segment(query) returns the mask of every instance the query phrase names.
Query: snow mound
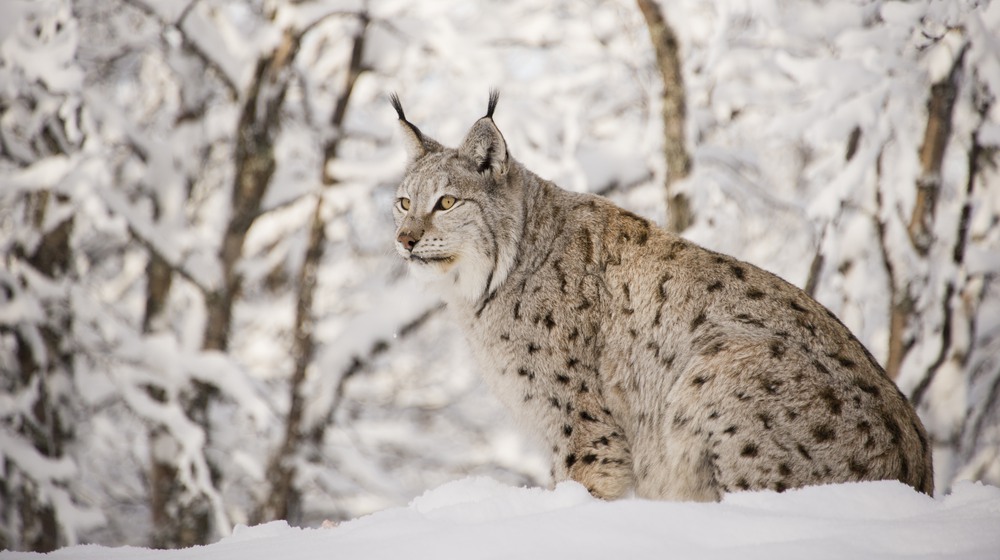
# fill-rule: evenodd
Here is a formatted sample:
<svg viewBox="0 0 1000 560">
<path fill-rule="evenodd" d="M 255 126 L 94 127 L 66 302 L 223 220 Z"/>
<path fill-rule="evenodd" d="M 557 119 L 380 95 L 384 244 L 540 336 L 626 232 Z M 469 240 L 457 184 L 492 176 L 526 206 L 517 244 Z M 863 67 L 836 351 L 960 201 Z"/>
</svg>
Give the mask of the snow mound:
<svg viewBox="0 0 1000 560">
<path fill-rule="evenodd" d="M 174 551 L 86 546 L 68 547 L 47 555 L 53 559 L 101 559 L 170 560 L 210 558 L 214 560 L 260 560 L 276 558 L 426 559 L 515 558 L 600 558 L 797 559 L 849 559 L 950 558 L 995 560 L 1000 557 L 1000 488 L 972 483 L 958 483 L 951 494 L 934 500 L 896 482 L 874 482 L 813 487 L 781 493 L 752 492 L 729 495 L 722 503 L 701 504 L 624 500 L 610 503 L 593 499 L 579 483 L 562 483 L 553 490 L 512 488 L 483 477 L 450 482 L 413 500 L 408 507 L 390 509 L 325 529 L 297 529 L 279 521 L 254 527 L 238 526 L 232 535 L 212 545 Z M 0 558 L 40 557 L 21 553 L 0 553 Z"/>
</svg>

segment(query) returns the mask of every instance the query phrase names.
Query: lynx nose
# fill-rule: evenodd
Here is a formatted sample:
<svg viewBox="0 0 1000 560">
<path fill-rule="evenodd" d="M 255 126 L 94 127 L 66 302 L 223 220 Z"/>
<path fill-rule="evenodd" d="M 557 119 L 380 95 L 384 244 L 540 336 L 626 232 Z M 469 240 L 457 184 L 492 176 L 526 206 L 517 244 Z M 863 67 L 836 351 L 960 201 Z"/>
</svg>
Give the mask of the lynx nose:
<svg viewBox="0 0 1000 560">
<path fill-rule="evenodd" d="M 419 239 L 409 232 L 400 232 L 397 237 L 397 241 L 408 251 L 412 251 L 416 244 L 418 243 Z"/>
</svg>

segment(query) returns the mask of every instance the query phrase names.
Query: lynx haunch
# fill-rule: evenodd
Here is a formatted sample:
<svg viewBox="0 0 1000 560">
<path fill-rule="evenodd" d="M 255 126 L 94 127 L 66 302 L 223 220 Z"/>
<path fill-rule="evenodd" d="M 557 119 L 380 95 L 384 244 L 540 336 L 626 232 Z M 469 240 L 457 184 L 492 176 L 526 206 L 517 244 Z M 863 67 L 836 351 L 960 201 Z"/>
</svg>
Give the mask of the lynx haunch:
<svg viewBox="0 0 1000 560">
<path fill-rule="evenodd" d="M 933 489 L 931 455 L 925 430 L 910 404 L 867 350 L 832 313 L 790 283 L 745 262 L 699 247 L 597 196 L 568 192 L 541 178 L 510 157 L 507 144 L 492 118 L 499 97 L 492 93 L 486 116 L 477 120 L 458 149 L 444 148 L 407 120 L 397 96 L 392 97 L 411 160 L 395 202 L 396 249 L 415 272 L 435 283 L 462 327 L 487 383 L 525 427 L 540 436 L 552 451 L 554 480 L 575 479 L 600 498 L 615 499 L 631 491 L 642 498 L 712 501 L 731 491 L 762 489 L 783 490 L 805 485 L 894 478 L 930 495 Z"/>
</svg>

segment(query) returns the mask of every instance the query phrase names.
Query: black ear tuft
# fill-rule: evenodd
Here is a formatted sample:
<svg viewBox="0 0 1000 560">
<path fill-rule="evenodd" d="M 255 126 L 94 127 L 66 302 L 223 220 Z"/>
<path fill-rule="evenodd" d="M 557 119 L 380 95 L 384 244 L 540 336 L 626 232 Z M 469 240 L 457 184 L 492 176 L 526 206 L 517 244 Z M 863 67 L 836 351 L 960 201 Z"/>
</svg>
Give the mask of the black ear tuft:
<svg viewBox="0 0 1000 560">
<path fill-rule="evenodd" d="M 405 121 L 406 121 L 405 115 L 402 107 L 401 102 L 398 96 L 395 92 L 391 92 L 389 97 L 391 104 L 397 113 L 399 119 Z"/>
<path fill-rule="evenodd" d="M 394 92 L 389 94 L 389 99 L 398 116 L 410 161 L 414 161 L 430 151 L 439 151 L 442 149 L 441 145 L 429 137 L 425 137 L 417 127 L 406 119 L 399 96 Z"/>
<path fill-rule="evenodd" d="M 488 106 L 486 117 L 492 119 L 495 109 L 499 99 L 499 92 L 496 88 L 492 88 L 490 91 Z"/>
<path fill-rule="evenodd" d="M 423 136 L 418 128 L 407 120 L 404 113 L 401 102 L 398 96 L 394 91 L 390 95 L 390 102 L 397 113 L 399 119 L 404 126 L 412 131 L 412 133 L 416 136 L 418 140 L 423 140 Z"/>
<path fill-rule="evenodd" d="M 487 114 L 476 122 L 467 134 L 465 139 L 458 149 L 458 153 L 470 159 L 478 173 L 488 174 L 495 178 L 499 178 L 507 172 L 509 163 L 509 157 L 505 140 L 492 118 L 499 98 L 499 91 L 491 88 L 488 105 Z"/>
</svg>

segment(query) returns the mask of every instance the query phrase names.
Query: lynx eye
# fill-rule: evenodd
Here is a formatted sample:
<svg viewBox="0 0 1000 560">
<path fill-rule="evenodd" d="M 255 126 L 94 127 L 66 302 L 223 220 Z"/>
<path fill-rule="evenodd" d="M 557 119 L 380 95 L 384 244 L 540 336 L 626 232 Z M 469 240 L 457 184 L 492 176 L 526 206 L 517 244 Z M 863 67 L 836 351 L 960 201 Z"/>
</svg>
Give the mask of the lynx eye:
<svg viewBox="0 0 1000 560">
<path fill-rule="evenodd" d="M 408 211 L 410 208 L 410 199 L 403 197 L 398 200 L 398 202 L 400 206 L 404 211 Z"/>
<path fill-rule="evenodd" d="M 440 198 L 437 203 L 436 209 L 444 210 L 448 210 L 453 207 L 456 201 L 455 197 L 447 195 Z"/>
</svg>

